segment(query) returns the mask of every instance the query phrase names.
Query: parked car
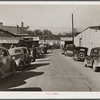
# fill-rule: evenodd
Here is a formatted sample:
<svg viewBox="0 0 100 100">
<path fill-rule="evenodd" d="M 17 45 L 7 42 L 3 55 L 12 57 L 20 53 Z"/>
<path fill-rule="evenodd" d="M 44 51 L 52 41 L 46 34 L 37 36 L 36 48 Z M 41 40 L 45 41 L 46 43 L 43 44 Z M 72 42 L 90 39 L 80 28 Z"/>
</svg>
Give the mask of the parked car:
<svg viewBox="0 0 100 100">
<path fill-rule="evenodd" d="M 41 52 L 44 54 L 48 53 L 47 52 L 47 48 L 45 44 L 42 48 L 41 46 Z"/>
<path fill-rule="evenodd" d="M 65 52 L 65 56 L 68 55 L 66 56 L 71 56 L 71 58 L 74 54 L 75 45 L 71 44 L 70 44 L 66 47 Z"/>
<path fill-rule="evenodd" d="M 17 47 L 9 49 L 9 52 L 11 56 L 12 56 L 16 63 L 17 67 L 17 69 L 23 69 L 24 66 L 30 66 L 31 60 L 27 47 Z"/>
<path fill-rule="evenodd" d="M 85 57 L 87 56 L 88 48 L 84 47 L 75 47 L 73 59 L 75 61 L 81 60 L 79 61 L 84 61 Z"/>
<path fill-rule="evenodd" d="M 3 47 L 0 47 L 0 78 L 3 78 L 9 75 L 14 75 L 15 73 L 16 63 L 15 62 L 10 55 L 7 49 Z"/>
<path fill-rule="evenodd" d="M 95 47 L 97 48 L 92 48 L 90 54 L 90 55 L 85 58 L 85 67 L 90 66 L 92 67 L 94 71 L 98 71 L 99 68 L 100 70 L 100 47 Z"/>
</svg>

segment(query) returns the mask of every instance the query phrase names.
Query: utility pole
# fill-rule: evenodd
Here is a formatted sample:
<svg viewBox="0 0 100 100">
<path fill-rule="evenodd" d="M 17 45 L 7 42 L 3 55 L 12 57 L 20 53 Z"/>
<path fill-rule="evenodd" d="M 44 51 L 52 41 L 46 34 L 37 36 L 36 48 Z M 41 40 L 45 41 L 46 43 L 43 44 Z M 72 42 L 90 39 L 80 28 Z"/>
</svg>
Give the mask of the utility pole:
<svg viewBox="0 0 100 100">
<path fill-rule="evenodd" d="M 73 46 L 74 44 L 74 24 L 73 13 L 72 14 L 72 36 Z"/>
</svg>

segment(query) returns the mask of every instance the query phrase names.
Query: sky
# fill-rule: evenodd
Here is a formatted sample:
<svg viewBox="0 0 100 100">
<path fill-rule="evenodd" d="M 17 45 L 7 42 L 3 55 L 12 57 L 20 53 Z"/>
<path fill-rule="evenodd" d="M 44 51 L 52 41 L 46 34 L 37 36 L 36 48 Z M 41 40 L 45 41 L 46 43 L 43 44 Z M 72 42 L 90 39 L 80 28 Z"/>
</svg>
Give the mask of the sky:
<svg viewBox="0 0 100 100">
<path fill-rule="evenodd" d="M 16 4 L 12 5 L 8 4 L 10 5 L 0 5 L 0 22 L 3 22 L 3 25 L 14 26 L 18 25 L 20 26 L 22 21 L 23 23 L 24 21 L 24 26 L 29 26 L 29 29 L 33 31 L 36 29 L 41 29 L 41 30 L 45 29 L 49 29 L 50 30 L 55 34 L 66 32 L 71 32 L 72 24 L 72 14 L 73 12 L 74 24 L 74 28 L 77 28 L 78 30 L 82 30 L 90 26 L 96 26 L 100 25 L 100 5 L 59 5 L 61 4 L 57 5 L 42 5 L 37 4 L 37 5 L 32 4 L 28 5 L 20 5 Z"/>
</svg>

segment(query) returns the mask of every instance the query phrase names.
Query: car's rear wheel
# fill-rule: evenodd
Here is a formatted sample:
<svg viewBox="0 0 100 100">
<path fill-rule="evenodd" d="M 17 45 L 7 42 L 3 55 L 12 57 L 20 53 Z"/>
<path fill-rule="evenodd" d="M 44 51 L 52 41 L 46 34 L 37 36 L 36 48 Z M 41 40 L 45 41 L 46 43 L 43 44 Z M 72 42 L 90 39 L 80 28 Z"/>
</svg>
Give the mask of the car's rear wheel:
<svg viewBox="0 0 100 100">
<path fill-rule="evenodd" d="M 85 56 L 86 55 L 82 52 L 81 51 L 78 55 L 79 58 L 83 59 Z"/>
</svg>

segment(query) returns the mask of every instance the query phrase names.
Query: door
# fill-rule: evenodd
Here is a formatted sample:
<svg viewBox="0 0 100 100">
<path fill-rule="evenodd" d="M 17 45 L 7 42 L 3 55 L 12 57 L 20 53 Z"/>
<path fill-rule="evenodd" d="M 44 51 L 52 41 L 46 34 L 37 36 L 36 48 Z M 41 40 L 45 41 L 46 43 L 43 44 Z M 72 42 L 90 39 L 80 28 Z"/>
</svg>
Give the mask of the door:
<svg viewBox="0 0 100 100">
<path fill-rule="evenodd" d="M 24 53 L 24 60 L 27 64 L 29 59 L 29 54 L 27 49 L 25 48 L 23 49 Z"/>
<path fill-rule="evenodd" d="M 8 73 L 11 65 L 11 59 L 10 55 L 9 55 L 7 50 L 0 50 L 0 61 L 1 65 L 0 63 L 1 74 L 4 75 Z"/>
</svg>

